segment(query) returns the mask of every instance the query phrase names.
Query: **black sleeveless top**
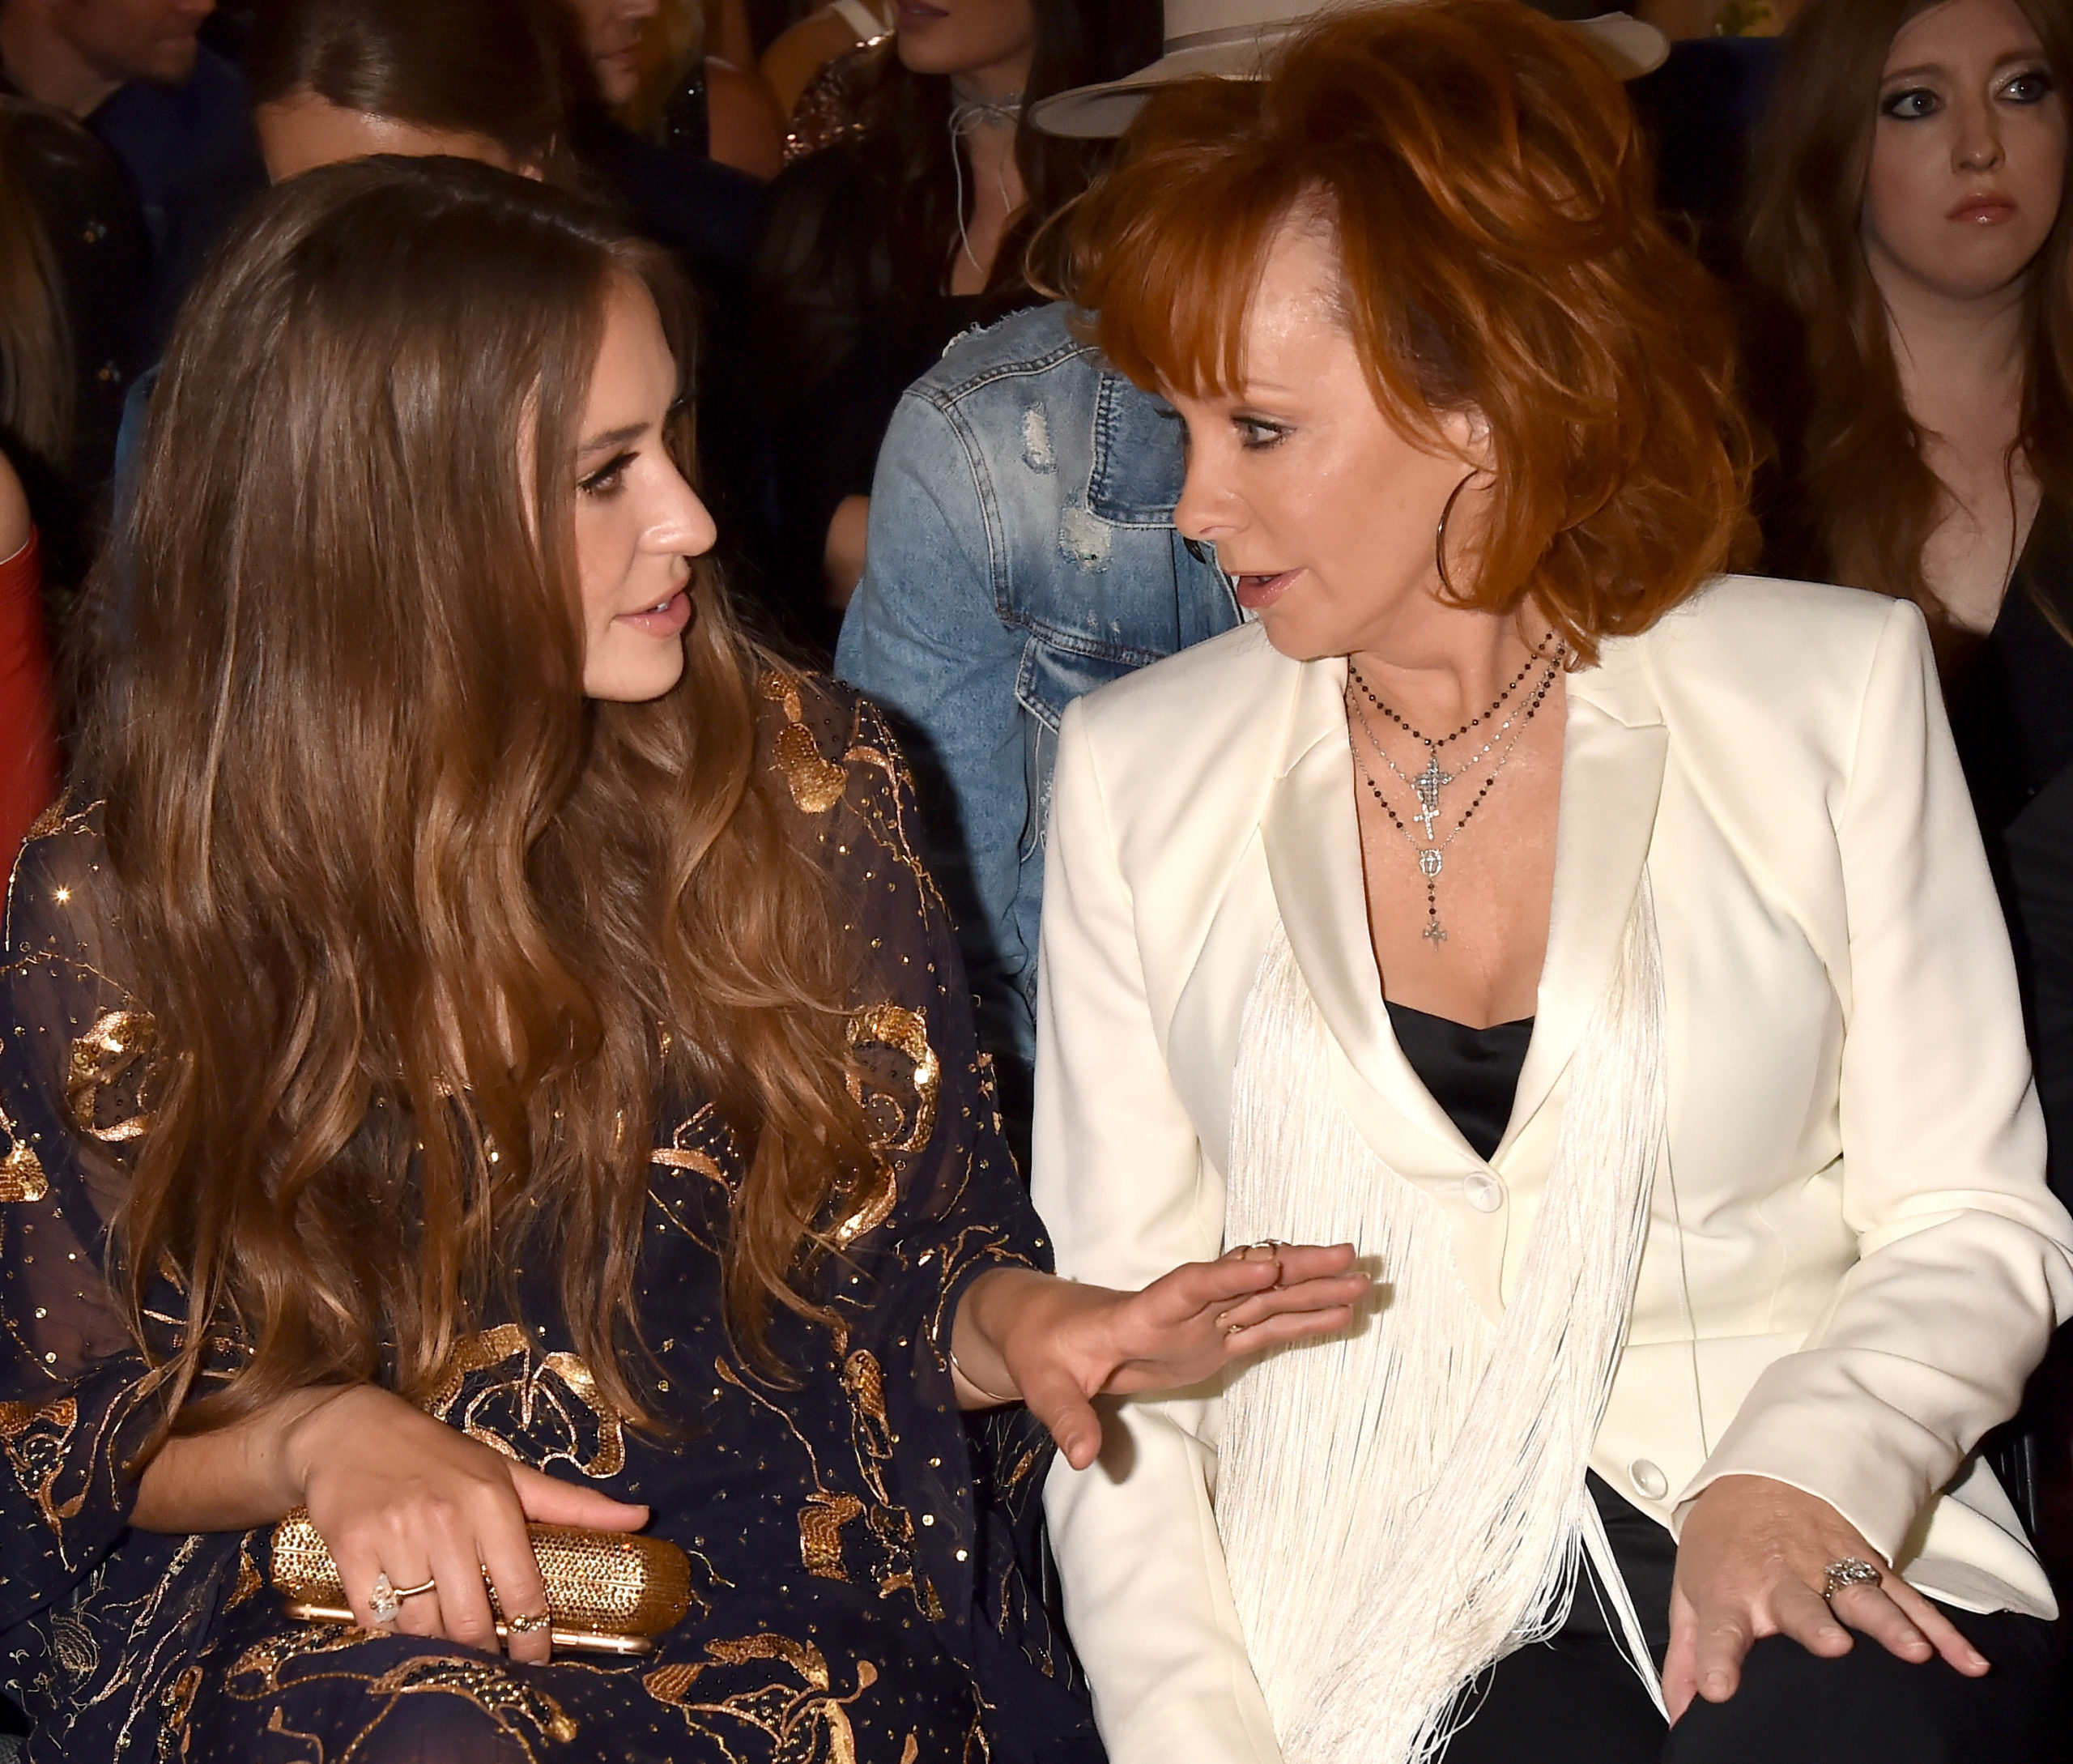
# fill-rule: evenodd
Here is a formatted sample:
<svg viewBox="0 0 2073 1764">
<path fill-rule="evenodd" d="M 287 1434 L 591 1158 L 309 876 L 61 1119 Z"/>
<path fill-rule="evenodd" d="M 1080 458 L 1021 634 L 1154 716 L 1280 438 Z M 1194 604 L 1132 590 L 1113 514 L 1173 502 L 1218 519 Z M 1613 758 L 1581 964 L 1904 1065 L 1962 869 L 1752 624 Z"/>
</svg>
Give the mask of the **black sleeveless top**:
<svg viewBox="0 0 2073 1764">
<path fill-rule="evenodd" d="M 1510 1116 L 1534 1023 L 1531 1017 L 1479 1029 L 1391 1002 L 1386 1006 L 1398 1042 L 1416 1075 L 1479 1156 L 1487 1161 L 1500 1144 Z"/>
</svg>

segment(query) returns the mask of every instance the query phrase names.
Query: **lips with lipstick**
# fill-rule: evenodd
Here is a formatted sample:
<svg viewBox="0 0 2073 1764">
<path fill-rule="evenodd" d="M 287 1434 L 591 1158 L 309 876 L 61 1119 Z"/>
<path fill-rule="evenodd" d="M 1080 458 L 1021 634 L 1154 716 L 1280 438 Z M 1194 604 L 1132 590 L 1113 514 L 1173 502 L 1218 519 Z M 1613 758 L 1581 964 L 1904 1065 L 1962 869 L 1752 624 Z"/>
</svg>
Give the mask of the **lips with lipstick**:
<svg viewBox="0 0 2073 1764">
<path fill-rule="evenodd" d="M 1273 573 L 1241 573 L 1228 571 L 1235 598 L 1242 608 L 1257 612 L 1273 605 L 1283 596 L 1301 572 L 1297 569 Z"/>
<path fill-rule="evenodd" d="M 689 623 L 692 608 L 687 590 L 681 589 L 653 607 L 618 616 L 614 623 L 625 624 L 646 635 L 663 639 L 679 635 Z"/>
<path fill-rule="evenodd" d="M 910 31 L 924 27 L 950 16 L 944 9 L 922 3 L 917 0 L 904 0 L 896 10 L 896 28 Z"/>
<path fill-rule="evenodd" d="M 1981 192 L 1969 196 L 1946 215 L 1950 221 L 1987 226 L 2011 219 L 2018 212 L 2018 206 L 2012 198 L 1996 192 Z"/>
</svg>

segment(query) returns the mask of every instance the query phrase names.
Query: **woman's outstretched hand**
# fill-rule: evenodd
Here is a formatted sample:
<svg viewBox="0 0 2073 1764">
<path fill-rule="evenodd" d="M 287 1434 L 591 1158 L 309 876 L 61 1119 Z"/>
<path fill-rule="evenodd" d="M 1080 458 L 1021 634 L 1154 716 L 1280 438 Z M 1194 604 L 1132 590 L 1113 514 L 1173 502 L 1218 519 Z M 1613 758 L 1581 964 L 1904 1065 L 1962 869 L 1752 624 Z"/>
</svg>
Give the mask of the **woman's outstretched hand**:
<svg viewBox="0 0 2073 1764">
<path fill-rule="evenodd" d="M 960 1404 L 968 1407 L 1020 1400 L 1044 1422 L 1072 1467 L 1084 1469 L 1099 1452 L 1101 1434 L 1092 1396 L 1186 1387 L 1271 1346 L 1335 1333 L 1347 1327 L 1370 1285 L 1366 1275 L 1352 1272 L 1353 1246 L 1257 1245 L 1233 1251 L 1217 1261 L 1184 1264 L 1138 1293 L 1123 1293 L 1019 1269 L 997 1269 L 976 1280 L 960 1302 L 952 1336 Z"/>
<path fill-rule="evenodd" d="M 1931 1603 L 1891 1571 L 1861 1534 L 1828 1502 L 1782 1482 L 1756 1476 L 1728 1476 L 1711 1484 L 1693 1504 L 1681 1530 L 1671 1602 L 1671 1635 L 1662 1677 L 1666 1703 L 1673 1722 L 1681 1717 L 1696 1696 L 1718 1703 L 1735 1694 L 1744 1658 L 1754 1641 L 1782 1633 L 1819 1657 L 1834 1658 L 1850 1651 L 1856 1628 L 1903 1660 L 1922 1664 L 1939 1655 L 1967 1677 L 1984 1675 L 1989 1664 Z M 1830 1600 L 1821 1593 L 1829 1566 L 1847 1561 L 1862 1562 L 1879 1570 L 1879 1579 L 1842 1587 Z"/>
</svg>

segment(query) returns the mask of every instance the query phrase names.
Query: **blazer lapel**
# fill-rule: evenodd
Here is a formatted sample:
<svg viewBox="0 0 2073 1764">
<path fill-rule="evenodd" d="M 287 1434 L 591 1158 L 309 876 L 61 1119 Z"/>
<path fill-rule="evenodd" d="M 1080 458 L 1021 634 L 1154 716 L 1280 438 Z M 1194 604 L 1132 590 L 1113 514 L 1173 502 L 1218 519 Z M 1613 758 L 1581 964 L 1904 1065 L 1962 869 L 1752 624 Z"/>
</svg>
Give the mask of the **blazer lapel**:
<svg viewBox="0 0 2073 1764">
<path fill-rule="evenodd" d="M 1570 676 L 1549 939 L 1536 1005 L 1536 1020 L 1509 1123 L 1492 1162 L 1504 1154 L 1546 1101 L 1573 1057 L 1591 1016 L 1611 978 L 1631 908 L 1645 865 L 1662 788 L 1668 734 L 1641 664 L 1640 639 L 1607 640 L 1599 667 Z"/>
<path fill-rule="evenodd" d="M 1325 1022 L 1356 1076 L 1421 1137 L 1412 1145 L 1383 1144 L 1387 1110 L 1357 1109 L 1354 1119 L 1385 1160 L 1400 1167 L 1430 1170 L 1441 1148 L 1446 1162 L 1475 1167 L 1480 1162 L 1405 1060 L 1390 1026 L 1369 932 L 1350 746 L 1343 708 L 1345 663 L 1336 659 L 1305 664 L 1281 775 L 1262 821 L 1262 842 L 1275 901 L 1292 953 Z"/>
</svg>

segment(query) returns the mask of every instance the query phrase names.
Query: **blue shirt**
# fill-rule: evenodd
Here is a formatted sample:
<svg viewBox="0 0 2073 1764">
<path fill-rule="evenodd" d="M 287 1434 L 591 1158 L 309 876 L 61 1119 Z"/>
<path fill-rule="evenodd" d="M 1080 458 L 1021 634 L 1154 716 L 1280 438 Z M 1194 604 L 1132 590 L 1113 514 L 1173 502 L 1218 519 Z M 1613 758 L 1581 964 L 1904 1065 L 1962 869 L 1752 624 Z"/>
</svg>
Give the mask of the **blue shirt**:
<svg viewBox="0 0 2073 1764">
<path fill-rule="evenodd" d="M 955 821 L 929 840 L 929 858 L 960 918 L 960 940 L 991 1049 L 1028 1067 L 1034 1059 L 1035 977 L 1045 824 L 1058 718 L 1077 696 L 1232 627 L 1240 617 L 1228 585 L 1211 560 L 1195 557 L 1171 525 L 1185 474 L 1181 422 L 1168 406 L 1116 373 L 1069 330 L 1066 308 L 1052 305 L 960 338 L 900 402 L 874 477 L 865 576 L 845 616 L 836 670 L 895 714 L 917 768 L 946 786 Z"/>
</svg>

